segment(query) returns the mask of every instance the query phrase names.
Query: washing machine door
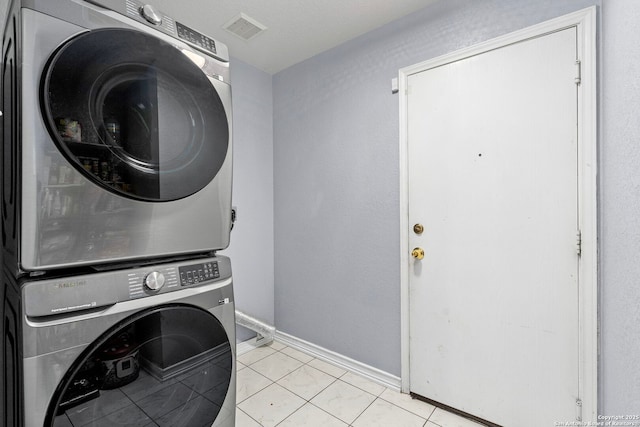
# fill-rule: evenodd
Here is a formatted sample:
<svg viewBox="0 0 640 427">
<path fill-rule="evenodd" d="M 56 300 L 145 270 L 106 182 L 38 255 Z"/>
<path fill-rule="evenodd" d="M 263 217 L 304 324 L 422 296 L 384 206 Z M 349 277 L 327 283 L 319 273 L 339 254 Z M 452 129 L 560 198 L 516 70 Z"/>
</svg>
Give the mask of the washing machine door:
<svg viewBox="0 0 640 427">
<path fill-rule="evenodd" d="M 131 425 L 142 426 L 153 425 L 179 427 L 211 426 L 217 418 L 226 396 L 231 381 L 233 361 L 230 342 L 222 324 L 208 311 L 188 305 L 165 305 L 143 311 L 121 322 L 104 334 L 86 349 L 65 375 L 55 392 L 47 413 L 45 426 L 111 426 Z"/>
<path fill-rule="evenodd" d="M 211 182 L 222 166 L 229 146 L 230 129 L 223 104 L 209 77 L 199 67 L 198 58 L 146 33 L 127 29 L 101 29 L 83 33 L 65 43 L 51 58 L 42 78 L 42 111 L 48 129 L 58 148 L 75 168 L 96 184 L 121 195 L 134 199 L 157 202 L 177 200 L 194 194 Z"/>
</svg>

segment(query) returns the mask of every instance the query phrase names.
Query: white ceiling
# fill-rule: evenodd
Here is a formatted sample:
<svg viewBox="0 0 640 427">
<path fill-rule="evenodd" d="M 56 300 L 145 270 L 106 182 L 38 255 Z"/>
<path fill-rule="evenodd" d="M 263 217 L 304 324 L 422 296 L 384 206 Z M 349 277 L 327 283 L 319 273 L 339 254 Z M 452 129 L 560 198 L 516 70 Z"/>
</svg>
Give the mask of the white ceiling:
<svg viewBox="0 0 640 427">
<path fill-rule="evenodd" d="M 229 47 L 230 55 L 264 71 L 272 74 L 385 24 L 416 11 L 438 0 L 146 0 L 171 17 L 224 43 Z M 241 12 L 256 20 L 268 28 L 250 41 L 245 41 L 223 29 L 222 26 Z"/>
</svg>

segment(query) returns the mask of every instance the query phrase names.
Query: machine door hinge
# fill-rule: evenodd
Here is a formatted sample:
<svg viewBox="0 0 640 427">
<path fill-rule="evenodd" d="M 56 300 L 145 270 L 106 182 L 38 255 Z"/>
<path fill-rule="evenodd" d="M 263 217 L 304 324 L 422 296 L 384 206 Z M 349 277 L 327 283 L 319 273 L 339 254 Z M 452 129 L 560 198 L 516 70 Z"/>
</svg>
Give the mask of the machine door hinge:
<svg viewBox="0 0 640 427">
<path fill-rule="evenodd" d="M 576 234 L 576 252 L 578 256 L 581 256 L 581 252 L 582 240 L 581 230 L 578 230 Z"/>
<path fill-rule="evenodd" d="M 582 403 L 581 399 L 576 399 L 576 421 L 582 421 Z"/>
<path fill-rule="evenodd" d="M 580 60 L 576 60 L 575 62 L 576 68 L 576 72 L 575 83 L 576 85 L 580 85 L 581 83 L 581 62 Z"/>
</svg>

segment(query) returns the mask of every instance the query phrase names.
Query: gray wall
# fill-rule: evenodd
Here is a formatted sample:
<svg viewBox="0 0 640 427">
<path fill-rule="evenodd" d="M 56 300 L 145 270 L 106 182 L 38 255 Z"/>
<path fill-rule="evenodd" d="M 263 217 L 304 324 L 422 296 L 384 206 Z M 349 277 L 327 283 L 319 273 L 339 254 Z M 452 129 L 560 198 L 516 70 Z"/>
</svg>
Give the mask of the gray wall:
<svg viewBox="0 0 640 427">
<path fill-rule="evenodd" d="M 636 0 L 604 0 L 602 10 L 601 103 L 600 178 L 601 342 L 600 377 L 602 413 L 613 415 L 618 414 L 640 414 L 640 154 L 640 49 L 637 44 L 640 39 L 640 3 Z"/>
<path fill-rule="evenodd" d="M 398 97 L 390 93 L 390 83 L 400 68 L 598 3 L 598 0 L 446 0 L 369 33 L 276 74 L 273 79 L 274 103 L 275 269 L 275 317 L 277 329 L 393 374 L 400 376 L 399 170 L 398 159 Z"/>
<path fill-rule="evenodd" d="M 239 219 L 226 254 L 232 257 L 238 308 L 277 326 L 281 330 L 397 375 L 400 371 L 398 197 L 398 100 L 390 94 L 390 79 L 396 76 L 399 68 L 594 4 L 601 0 L 446 0 L 288 69 L 272 77 L 240 61 L 232 61 L 235 146 L 234 205 L 239 207 Z M 640 120 L 640 50 L 636 44 L 640 37 L 640 3 L 635 0 L 605 0 L 602 9 L 602 39 L 600 93 L 600 215 L 601 305 L 600 414 L 640 414 L 640 261 Z M 275 319 L 273 250 L 275 199 Z M 0 0 L 1 13 L 8 0 Z"/>
<path fill-rule="evenodd" d="M 237 221 L 231 234 L 231 242 L 229 248 L 221 253 L 231 258 L 234 277 L 234 287 L 237 309 L 270 324 L 274 324 L 274 263 L 273 240 L 274 236 L 273 217 L 273 153 L 272 76 L 232 57 L 231 65 L 231 76 L 233 103 L 234 173 L 233 190 L 233 204 L 238 210 Z M 250 336 L 245 330 L 238 328 L 239 339 L 245 339 Z"/>
</svg>

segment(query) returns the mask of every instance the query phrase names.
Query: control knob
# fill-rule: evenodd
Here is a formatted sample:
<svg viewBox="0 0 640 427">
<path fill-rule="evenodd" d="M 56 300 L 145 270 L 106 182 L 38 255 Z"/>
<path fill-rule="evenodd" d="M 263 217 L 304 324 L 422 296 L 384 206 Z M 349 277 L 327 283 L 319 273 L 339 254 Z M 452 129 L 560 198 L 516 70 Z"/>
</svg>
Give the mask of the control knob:
<svg viewBox="0 0 640 427">
<path fill-rule="evenodd" d="M 163 274 L 157 271 L 153 271 L 146 276 L 144 280 L 144 286 L 150 290 L 155 291 L 159 290 L 163 286 L 165 282 L 165 278 Z"/>
<path fill-rule="evenodd" d="M 147 4 L 143 6 L 140 10 L 141 15 L 149 22 L 155 25 L 158 25 L 162 23 L 162 18 L 159 12 L 152 6 Z"/>
</svg>

